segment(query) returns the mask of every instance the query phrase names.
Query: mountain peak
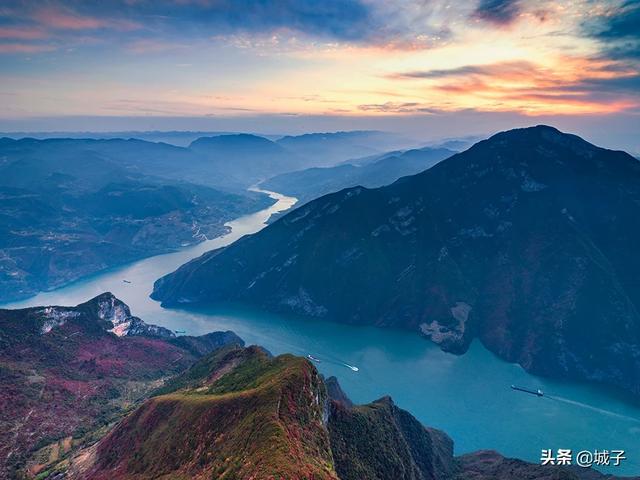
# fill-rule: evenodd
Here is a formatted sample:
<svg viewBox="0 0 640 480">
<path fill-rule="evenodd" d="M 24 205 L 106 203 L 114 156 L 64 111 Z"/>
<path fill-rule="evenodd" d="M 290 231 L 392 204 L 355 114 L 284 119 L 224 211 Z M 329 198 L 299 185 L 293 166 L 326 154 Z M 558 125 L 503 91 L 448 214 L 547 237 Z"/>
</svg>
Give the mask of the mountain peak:
<svg viewBox="0 0 640 480">
<path fill-rule="evenodd" d="M 300 207 L 258 233 L 195 260 L 156 282 L 153 297 L 168 305 L 241 301 L 280 311 L 359 324 L 407 328 L 425 336 L 446 350 L 463 354 L 476 336 L 491 350 L 509 361 L 517 362 L 533 373 L 609 382 L 640 395 L 640 364 L 636 352 L 640 345 L 640 317 L 636 306 L 640 304 L 640 259 L 634 253 L 640 241 L 640 230 L 634 227 L 640 214 L 640 162 L 626 153 L 600 148 L 574 136 L 544 125 L 499 133 L 419 174 L 403 178 L 390 185 L 375 189 L 356 187 L 319 198 Z M 598 341 L 603 336 L 620 345 L 614 352 Z"/>
<path fill-rule="evenodd" d="M 288 355 L 269 357 L 258 347 L 241 348 L 236 346 L 223 349 L 205 357 L 125 419 L 97 444 L 91 465 L 80 465 L 88 469 L 83 478 L 129 478 L 144 471 L 145 477 L 224 478 L 311 478 L 321 480 L 337 480 L 326 425 L 326 395 L 323 383 L 313 365 L 305 359 Z"/>
<path fill-rule="evenodd" d="M 273 149 L 278 147 L 277 144 L 266 138 L 251 134 L 242 133 L 240 134 L 235 134 L 221 135 L 209 137 L 202 137 L 195 140 L 191 143 L 190 148 L 208 147 L 221 147 L 225 148 L 234 147 L 252 147 L 250 148 L 264 147 Z"/>
<path fill-rule="evenodd" d="M 105 292 L 74 308 L 77 310 L 88 313 L 90 318 L 96 318 L 110 326 L 108 331 L 118 336 L 152 336 L 168 338 L 172 338 L 176 335 L 170 330 L 160 326 L 148 324 L 141 319 L 132 315 L 128 306 L 111 292 Z"/>
<path fill-rule="evenodd" d="M 499 144 L 503 142 L 518 143 L 527 143 L 539 145 L 549 144 L 572 148 L 578 153 L 591 152 L 599 148 L 576 135 L 563 132 L 552 126 L 540 124 L 535 126 L 513 129 L 497 133 L 489 138 L 476 144 L 479 146 L 487 144 Z"/>
</svg>

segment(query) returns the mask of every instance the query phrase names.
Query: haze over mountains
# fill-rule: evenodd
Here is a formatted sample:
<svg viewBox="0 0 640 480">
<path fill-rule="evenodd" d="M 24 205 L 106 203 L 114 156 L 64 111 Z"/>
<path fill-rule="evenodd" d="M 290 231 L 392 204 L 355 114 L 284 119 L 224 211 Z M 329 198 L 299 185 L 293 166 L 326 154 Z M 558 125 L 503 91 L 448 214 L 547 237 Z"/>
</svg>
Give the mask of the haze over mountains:
<svg viewBox="0 0 640 480">
<path fill-rule="evenodd" d="M 2 139 L 0 146 L 0 301 L 21 298 L 64 284 L 100 270 L 147 256 L 162 253 L 220 235 L 226 231 L 224 223 L 239 215 L 264 208 L 272 200 L 254 193 L 221 191 L 205 185 L 186 182 L 172 171 L 180 171 L 179 165 L 191 159 L 182 150 L 171 146 L 138 141 L 46 140 L 15 140 Z"/>
<path fill-rule="evenodd" d="M 389 186 L 370 190 L 359 186 L 320 198 L 294 211 L 258 233 L 195 259 L 157 282 L 152 296 L 167 306 L 205 305 L 231 301 L 247 302 L 268 309 L 357 324 L 408 328 L 427 337 L 448 351 L 463 353 L 473 338 L 479 338 L 490 350 L 534 373 L 557 377 L 590 380 L 614 385 L 640 396 L 640 317 L 638 313 L 640 261 L 634 253 L 640 241 L 637 219 L 640 214 L 640 162 L 626 153 L 602 149 L 550 127 L 540 126 L 500 133 L 418 175 L 406 177 Z"/>
<path fill-rule="evenodd" d="M 383 186 L 392 183 L 401 177 L 418 173 L 431 167 L 440 161 L 456 153 L 446 148 L 425 148 L 394 152 L 355 160 L 349 163 L 342 163 L 336 166 L 323 168 L 314 168 L 277 175 L 261 183 L 261 187 L 298 198 L 301 205 L 315 198 L 353 186 L 361 186 L 372 188 Z"/>
<path fill-rule="evenodd" d="M 380 132 L 342 132 L 282 138 L 287 147 L 266 138 L 247 134 L 222 135 L 195 139 L 188 148 L 137 139 L 103 138 L 0 139 L 0 297 L 0 301 L 15 299 L 60 286 L 89 274 L 147 256 L 162 253 L 220 235 L 227 231 L 223 224 L 231 219 L 267 207 L 271 201 L 265 195 L 245 191 L 248 187 L 272 175 L 313 165 L 318 159 L 317 144 L 320 140 L 329 149 L 324 163 L 343 161 L 355 152 L 362 154 L 377 150 L 370 146 L 361 146 L 368 141 L 380 147 L 399 140 Z M 302 155 L 308 143 L 313 153 L 309 156 Z M 157 138 L 158 132 L 151 132 L 149 138 Z"/>
</svg>

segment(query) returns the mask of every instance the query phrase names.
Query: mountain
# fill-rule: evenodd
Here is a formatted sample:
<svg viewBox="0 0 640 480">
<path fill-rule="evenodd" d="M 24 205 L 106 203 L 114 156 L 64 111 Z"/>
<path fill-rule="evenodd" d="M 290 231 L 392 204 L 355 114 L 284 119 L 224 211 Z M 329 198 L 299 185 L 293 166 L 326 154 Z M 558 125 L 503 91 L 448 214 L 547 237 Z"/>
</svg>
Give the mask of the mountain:
<svg viewBox="0 0 640 480">
<path fill-rule="evenodd" d="M 48 463 L 56 461 L 73 448 L 100 437 L 139 400 L 144 398 L 168 377 L 186 370 L 200 357 L 229 344 L 243 345 L 242 340 L 230 332 L 218 332 L 198 337 L 178 337 L 166 328 L 147 324 L 131 314 L 128 307 L 108 292 L 75 307 L 38 307 L 16 310 L 0 310 L 0 478 L 14 478 L 13 474 L 25 467 L 35 477 Z"/>
<path fill-rule="evenodd" d="M 357 187 L 322 197 L 288 214 L 260 232 L 197 258 L 156 282 L 153 295 L 166 306 L 210 304 L 223 301 L 240 301 L 279 311 L 343 322 L 410 329 L 427 337 L 449 352 L 464 353 L 474 337 L 505 360 L 516 362 L 535 374 L 608 383 L 640 396 L 640 283 L 640 258 L 635 253 L 640 242 L 640 162 L 624 152 L 603 149 L 550 127 L 540 126 L 499 133 L 417 175 L 403 178 L 389 186 L 371 190 Z"/>
<path fill-rule="evenodd" d="M 116 479 L 141 475 L 145 478 L 208 478 L 229 479 L 306 478 L 338 480 L 333 467 L 328 435 L 323 423 L 326 398 L 321 379 L 313 366 L 303 358 L 286 355 L 274 358 L 258 347 L 243 348 L 230 346 L 200 361 L 182 376 L 161 390 L 162 394 L 151 399 L 130 415 L 94 447 L 80 457 L 80 461 L 72 462 L 71 478 Z"/>
<path fill-rule="evenodd" d="M 330 166 L 349 159 L 379 154 L 394 149 L 406 147 L 411 141 L 394 134 L 377 131 L 344 131 L 340 132 L 312 133 L 294 136 L 285 136 L 277 140 L 278 144 L 290 151 L 309 159 L 309 165 L 320 166 Z"/>
<path fill-rule="evenodd" d="M 227 231 L 226 222 L 241 215 L 264 208 L 272 201 L 265 196 L 252 193 L 233 193 L 217 190 L 203 185 L 149 175 L 159 163 L 173 164 L 171 171 L 186 158 L 181 155 L 174 157 L 167 152 L 181 152 L 185 149 L 136 141 L 39 140 L 27 139 L 20 141 L 1 139 L 0 144 L 0 302 L 21 298 L 56 287 L 101 270 L 148 256 L 163 253 L 221 235 Z"/>
<path fill-rule="evenodd" d="M 199 154 L 208 160 L 214 169 L 227 177 L 235 180 L 239 183 L 245 183 L 249 185 L 274 175 L 284 172 L 298 169 L 306 165 L 305 160 L 301 157 L 278 144 L 263 137 L 249 134 L 234 134 L 200 138 L 191 143 L 190 150 Z"/>
<path fill-rule="evenodd" d="M 453 442 L 444 432 L 426 427 L 386 396 L 366 405 L 353 405 L 334 377 L 324 379 L 309 360 L 287 354 L 275 357 L 259 346 L 244 347 L 243 341 L 231 332 L 216 332 L 198 337 L 177 336 L 163 327 L 150 325 L 131 315 L 129 307 L 108 292 L 75 307 L 38 307 L 0 312 L 0 478 L 52 480 L 71 479 L 213 478 L 226 479 L 412 480 L 523 479 L 603 480 L 609 478 L 590 470 L 534 465 L 487 450 L 453 457 Z"/>
<path fill-rule="evenodd" d="M 72 132 L 49 132 L 0 132 L 0 137 L 6 137 L 18 140 L 24 138 L 47 139 L 56 138 L 79 139 L 135 139 L 158 143 L 164 143 L 182 147 L 186 147 L 192 142 L 200 137 L 221 135 L 234 133 L 236 132 L 220 131 L 216 132 L 206 131 L 123 131 L 101 132 L 80 131 Z"/>
<path fill-rule="evenodd" d="M 454 138 L 442 139 L 429 144 L 427 145 L 431 148 L 444 148 L 457 151 L 462 151 L 468 149 L 476 143 L 484 139 L 487 136 L 469 135 L 471 136 L 458 137 Z"/>
<path fill-rule="evenodd" d="M 288 164 L 291 171 L 306 166 L 299 159 L 276 144 L 265 138 L 249 135 L 239 134 L 200 138 L 193 141 L 188 148 L 130 138 L 92 139 L 51 138 L 41 140 L 30 138 L 15 140 L 7 138 L 0 139 L 0 165 L 19 161 L 18 166 L 27 163 L 36 172 L 53 168 L 63 174 L 70 169 L 72 174 L 89 161 L 81 186 L 94 177 L 99 180 L 117 170 L 127 176 L 140 175 L 168 180 L 198 184 L 233 193 L 241 193 L 256 182 L 256 173 L 274 164 L 276 173 L 281 173 Z M 27 181 L 18 173 L 11 178 L 19 182 Z"/>
<path fill-rule="evenodd" d="M 117 479 L 152 478 L 234 479 L 421 480 L 457 480 L 489 478 L 496 480 L 545 479 L 570 480 L 605 479 L 603 475 L 587 469 L 573 471 L 565 467 L 535 465 L 503 457 L 495 452 L 476 452 L 460 457 L 453 457 L 453 442 L 444 432 L 423 426 L 412 415 L 396 406 L 388 396 L 366 405 L 353 405 L 347 400 L 330 396 L 322 378 L 308 360 L 290 355 L 273 357 L 261 348 L 230 345 L 216 351 L 200 360 L 188 370 L 167 383 L 148 400 L 125 418 L 97 443 L 73 455 L 67 462 L 56 467 L 70 479 Z M 333 379 L 334 391 L 339 388 Z"/>
<path fill-rule="evenodd" d="M 347 406 L 341 401 L 331 401 L 328 428 L 336 470 L 341 480 L 354 480 L 363 479 L 380 480 L 396 478 L 421 480 L 434 479 L 453 479 L 457 469 L 453 457 L 453 442 L 446 434 L 438 430 L 424 427 L 410 413 L 397 407 L 390 397 L 384 397 L 367 405 Z"/>
<path fill-rule="evenodd" d="M 361 164 L 341 164 L 333 167 L 319 168 L 314 168 L 278 175 L 260 184 L 262 188 L 298 198 L 299 203 L 302 204 L 326 194 L 338 191 L 348 187 L 359 186 L 370 188 L 380 187 L 392 183 L 401 177 L 418 173 L 431 167 L 440 161 L 451 156 L 457 152 L 446 149 L 440 149 L 423 148 L 399 152 L 395 152 L 377 157 L 375 161 Z"/>
<path fill-rule="evenodd" d="M 146 175 L 177 180 L 203 182 L 210 186 L 220 186 L 226 179 L 215 179 L 215 173 L 209 168 L 204 160 L 188 149 L 166 144 L 149 142 L 135 139 L 87 139 L 55 138 L 43 139 L 25 138 L 17 140 L 2 138 L 0 142 L 0 153 L 5 163 L 16 163 L 17 168 L 27 163 L 34 169 L 34 173 L 53 169 L 62 173 L 71 170 L 69 174 L 75 174 L 82 165 L 86 164 L 87 171 L 79 186 L 84 185 L 94 177 L 101 178 L 117 169 L 127 174 Z M 17 169 L 15 180 L 21 182 L 27 181 Z M 175 168 L 180 164 L 180 169 Z"/>
</svg>

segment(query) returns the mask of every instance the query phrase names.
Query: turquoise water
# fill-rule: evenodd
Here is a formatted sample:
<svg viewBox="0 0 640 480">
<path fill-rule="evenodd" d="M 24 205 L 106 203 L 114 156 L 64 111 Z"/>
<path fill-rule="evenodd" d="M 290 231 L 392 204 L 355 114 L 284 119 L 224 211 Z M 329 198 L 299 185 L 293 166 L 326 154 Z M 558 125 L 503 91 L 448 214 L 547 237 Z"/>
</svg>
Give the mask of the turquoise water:
<svg viewBox="0 0 640 480">
<path fill-rule="evenodd" d="M 149 258 L 4 307 L 11 308 L 38 305 L 75 305 L 105 291 L 111 291 L 129 305 L 133 313 L 146 321 L 196 335 L 216 330 L 233 330 L 247 342 L 261 345 L 275 354 L 289 352 L 300 355 L 312 355 L 321 361 L 315 364 L 323 374 L 337 376 L 346 393 L 356 402 L 365 403 L 389 394 L 399 406 L 408 410 L 426 425 L 443 429 L 454 439 L 456 454 L 481 449 L 495 449 L 506 455 L 539 462 L 541 449 L 606 450 L 626 450 L 626 458 L 620 466 L 602 470 L 621 475 L 640 475 L 640 404 L 609 389 L 585 384 L 553 381 L 528 375 L 520 366 L 501 361 L 476 341 L 463 357 L 447 354 L 414 333 L 370 327 L 359 327 L 271 314 L 236 306 L 196 311 L 168 310 L 148 298 L 154 280 L 205 251 L 225 245 L 245 234 L 259 230 L 271 214 L 290 207 L 296 199 L 272 194 L 279 201 L 267 210 L 230 222 L 233 231 L 228 235 L 175 253 Z M 546 396 L 538 397 L 510 390 L 512 384 L 543 390 Z M 357 373 L 348 366 L 358 367 Z"/>
</svg>

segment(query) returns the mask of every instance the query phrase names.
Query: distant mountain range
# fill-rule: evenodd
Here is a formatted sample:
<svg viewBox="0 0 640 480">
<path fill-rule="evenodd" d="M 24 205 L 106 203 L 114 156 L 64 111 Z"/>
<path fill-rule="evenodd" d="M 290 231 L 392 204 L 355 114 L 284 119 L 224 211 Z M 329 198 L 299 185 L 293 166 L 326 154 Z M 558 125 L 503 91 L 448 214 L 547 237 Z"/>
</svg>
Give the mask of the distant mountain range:
<svg viewBox="0 0 640 480">
<path fill-rule="evenodd" d="M 357 187 L 319 198 L 291 212 L 257 234 L 243 238 L 224 249 L 209 252 L 156 282 L 153 296 L 167 306 L 187 306 L 239 300 L 273 310 L 350 323 L 407 328 L 423 335 L 450 352 L 464 353 L 474 337 L 503 358 L 537 374 L 608 383 L 640 396 L 640 258 L 636 253 L 640 240 L 640 162 L 624 152 L 603 149 L 546 125 L 500 133 L 420 173 L 375 190 Z"/>
<path fill-rule="evenodd" d="M 273 175 L 310 166 L 318 160 L 318 148 L 324 144 L 327 154 L 324 163 L 346 159 L 355 152 L 376 151 L 372 146 L 362 147 L 364 143 L 381 146 L 396 138 L 380 132 L 339 132 L 283 138 L 277 142 L 260 136 L 245 134 L 220 135 L 195 139 L 188 148 L 136 139 L 100 138 L 0 139 L 0 302 L 21 298 L 64 284 L 100 270 L 218 236 L 226 231 L 224 223 L 236 217 L 266 207 L 272 201 L 261 194 L 246 192 L 248 187 Z M 177 136 L 181 132 L 167 132 Z"/>
<path fill-rule="evenodd" d="M 380 154 L 396 147 L 407 144 L 408 140 L 381 132 L 339 132 L 283 137 L 279 139 L 247 134 L 226 134 L 196 137 L 186 146 L 177 146 L 166 143 L 148 141 L 137 138 L 102 138 L 100 133 L 94 138 L 0 138 L 0 163 L 18 158 L 25 160 L 55 162 L 78 162 L 87 157 L 97 157 L 107 162 L 121 166 L 129 172 L 201 184 L 224 190 L 236 191 L 245 189 L 256 182 L 281 173 L 321 165 L 332 165 L 356 156 L 362 156 L 372 153 Z M 166 132 L 177 135 L 181 132 Z"/>
<path fill-rule="evenodd" d="M 139 141 L 31 140 L 17 141 L 2 138 L 0 147 L 0 302 L 23 298 L 116 265 L 200 242 L 206 238 L 213 238 L 227 231 L 224 223 L 236 217 L 268 206 L 272 201 L 263 195 L 247 192 L 231 193 L 183 181 L 150 175 L 156 169 L 152 165 L 164 164 L 167 175 L 189 157 L 176 147 Z M 158 166 L 157 173 L 162 174 L 162 167 Z"/>
<path fill-rule="evenodd" d="M 299 205 L 319 197 L 348 187 L 361 186 L 372 188 L 387 185 L 404 176 L 416 174 L 431 167 L 440 161 L 451 156 L 457 152 L 443 148 L 432 148 L 424 148 L 378 155 L 331 167 L 319 168 L 314 168 L 277 175 L 261 183 L 262 188 L 298 198 Z"/>
<path fill-rule="evenodd" d="M 318 133 L 310 133 L 299 135 L 286 135 L 249 133 L 253 136 L 259 136 L 272 141 L 277 141 L 302 156 L 308 155 L 316 157 L 322 161 L 331 163 L 337 158 L 342 160 L 353 157 L 359 157 L 374 152 L 383 152 L 396 148 L 409 147 L 414 141 L 398 135 L 380 131 L 365 131 L 361 130 Z M 0 132 L 0 138 L 4 137 L 17 140 L 25 138 L 42 139 L 92 139 L 96 140 L 117 139 L 135 139 L 150 142 L 165 143 L 181 147 L 187 147 L 198 138 L 226 135 L 239 135 L 247 132 L 223 131 L 122 131 L 103 132 L 77 131 L 59 132 L 51 131 L 47 132 Z"/>
<path fill-rule="evenodd" d="M 348 159 L 383 153 L 391 150 L 413 146 L 414 141 L 402 137 L 398 135 L 377 131 L 347 131 L 343 132 L 323 133 L 312 133 L 295 136 L 285 136 L 277 140 L 278 144 L 290 151 L 309 159 L 309 165 L 318 166 L 331 166 Z"/>
<path fill-rule="evenodd" d="M 308 164 L 306 159 L 288 150 L 277 143 L 259 136 L 244 134 L 205 137 L 195 140 L 189 147 L 190 151 L 197 153 L 208 161 L 212 169 L 227 178 L 231 178 L 236 182 L 247 186 L 276 174 L 297 169 Z"/>
<path fill-rule="evenodd" d="M 41 132 L 0 132 L 0 138 L 4 137 L 14 139 L 30 138 L 42 140 L 48 139 L 134 139 L 155 142 L 165 143 L 181 147 L 187 147 L 190 143 L 199 138 L 211 136 L 235 134 L 240 132 L 224 131 L 114 131 L 110 132 L 72 131 L 63 132 L 47 131 Z"/>
<path fill-rule="evenodd" d="M 536 465 L 504 457 L 493 451 L 479 451 L 454 458 L 452 440 L 442 431 L 426 427 L 386 396 L 367 405 L 353 405 L 334 377 L 324 379 L 308 359 L 287 355 L 273 356 L 259 346 L 244 347 L 244 342 L 232 332 L 215 332 L 198 337 L 180 336 L 133 316 L 127 306 L 108 292 L 76 307 L 39 307 L 17 310 L 0 310 L 0 476 L 10 478 L 97 480 L 159 478 L 271 479 L 382 480 L 517 480 L 526 479 L 613 480 L 590 469 Z"/>
</svg>

